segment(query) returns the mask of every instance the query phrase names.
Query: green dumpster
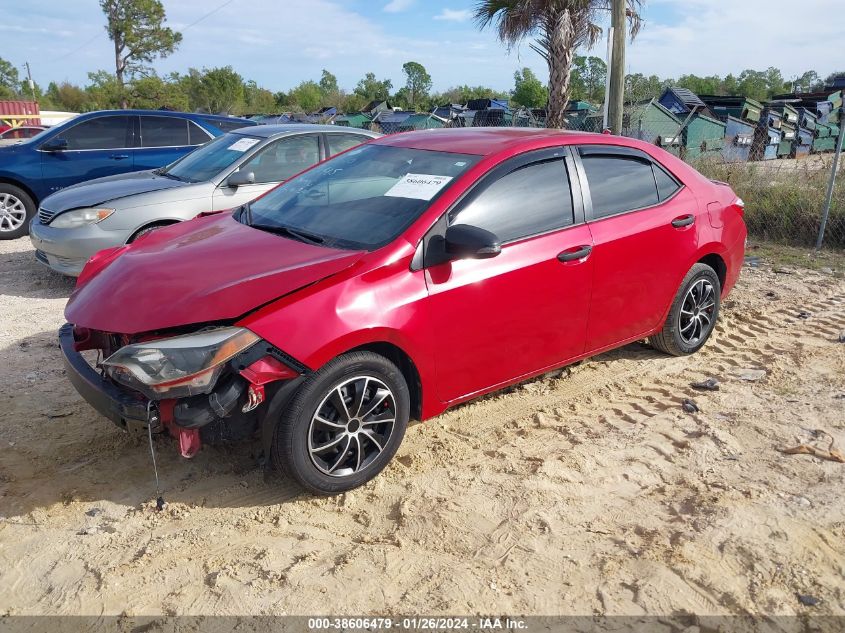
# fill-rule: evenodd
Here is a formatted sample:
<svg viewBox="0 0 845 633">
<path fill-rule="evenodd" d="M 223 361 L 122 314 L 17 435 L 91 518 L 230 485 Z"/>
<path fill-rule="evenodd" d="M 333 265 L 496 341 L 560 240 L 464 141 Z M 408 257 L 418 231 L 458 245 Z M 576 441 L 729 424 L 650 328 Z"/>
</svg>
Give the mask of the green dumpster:
<svg viewBox="0 0 845 633">
<path fill-rule="evenodd" d="M 724 140 L 726 129 L 725 123 L 706 115 L 698 113 L 692 116 L 683 131 L 683 147 L 682 156 L 687 160 L 701 157 L 718 156 L 724 147 Z"/>
<path fill-rule="evenodd" d="M 660 146 L 674 154 L 679 155 L 683 137 L 680 133 L 682 121 L 666 108 L 654 99 L 649 102 L 634 105 L 627 107 L 623 115 L 623 124 L 622 135 L 639 139 Z"/>
<path fill-rule="evenodd" d="M 699 95 L 699 97 L 708 107 L 715 116 L 721 120 L 726 120 L 729 115 L 737 119 L 758 123 L 764 106 L 759 102 L 748 97 L 736 96 Z"/>
</svg>

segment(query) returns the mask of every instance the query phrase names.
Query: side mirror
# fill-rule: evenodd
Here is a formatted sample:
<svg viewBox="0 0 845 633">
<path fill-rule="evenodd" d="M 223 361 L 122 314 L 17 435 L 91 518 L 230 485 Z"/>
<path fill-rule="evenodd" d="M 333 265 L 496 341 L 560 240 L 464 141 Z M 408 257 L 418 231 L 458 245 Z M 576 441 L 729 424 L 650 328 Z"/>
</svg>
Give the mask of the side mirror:
<svg viewBox="0 0 845 633">
<path fill-rule="evenodd" d="M 447 228 L 445 235 L 445 252 L 453 259 L 471 258 L 476 259 L 484 259 L 497 256 L 501 251 L 500 239 L 493 233 L 484 229 L 470 225 L 457 224 Z"/>
<path fill-rule="evenodd" d="M 228 187 L 236 188 L 243 185 L 254 184 L 255 182 L 255 177 L 254 172 L 237 171 L 228 176 L 226 183 Z"/>
<path fill-rule="evenodd" d="M 41 150 L 50 152 L 54 152 L 67 150 L 68 146 L 68 142 L 65 138 L 54 137 L 40 146 Z"/>
</svg>

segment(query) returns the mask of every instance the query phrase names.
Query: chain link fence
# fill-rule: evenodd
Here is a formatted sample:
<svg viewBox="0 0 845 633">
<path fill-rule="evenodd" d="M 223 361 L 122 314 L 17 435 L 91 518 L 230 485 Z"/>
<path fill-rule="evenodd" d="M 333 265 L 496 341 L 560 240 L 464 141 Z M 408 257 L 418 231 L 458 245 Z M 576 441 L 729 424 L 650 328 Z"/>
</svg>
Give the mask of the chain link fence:
<svg viewBox="0 0 845 633">
<path fill-rule="evenodd" d="M 822 106 L 804 107 L 810 101 L 776 102 L 766 105 L 744 98 L 702 97 L 707 103 L 682 90 L 677 104 L 663 96 L 627 102 L 624 113 L 622 135 L 639 139 L 658 146 L 686 161 L 707 177 L 728 183 L 746 203 L 745 219 L 751 236 L 761 240 L 803 247 L 815 247 L 821 226 L 827 187 L 832 170 L 834 151 L 839 133 L 839 104 L 832 100 L 829 112 L 821 112 Z M 507 126 L 527 127 L 545 127 L 545 111 L 536 109 L 504 109 L 499 106 L 461 112 L 442 123 L 447 127 Z M 840 174 L 834 189 L 822 245 L 827 248 L 845 249 L 845 174 Z M 570 105 L 567 120 L 569 129 L 590 132 L 602 132 L 603 114 L 591 104 L 577 102 Z"/>
</svg>

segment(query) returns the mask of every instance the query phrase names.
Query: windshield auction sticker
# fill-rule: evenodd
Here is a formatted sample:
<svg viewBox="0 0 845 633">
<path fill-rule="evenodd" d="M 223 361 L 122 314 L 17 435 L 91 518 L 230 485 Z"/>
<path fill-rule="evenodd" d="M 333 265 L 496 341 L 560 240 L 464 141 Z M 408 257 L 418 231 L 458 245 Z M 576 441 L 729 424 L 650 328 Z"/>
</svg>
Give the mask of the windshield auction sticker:
<svg viewBox="0 0 845 633">
<path fill-rule="evenodd" d="M 260 139 L 252 138 L 242 138 L 235 142 L 226 149 L 239 152 L 244 152 L 252 147 L 259 142 Z"/>
<path fill-rule="evenodd" d="M 395 197 L 410 198 L 424 200 L 429 200 L 443 188 L 453 178 L 448 176 L 409 173 L 404 176 L 385 193 L 384 196 Z"/>
</svg>

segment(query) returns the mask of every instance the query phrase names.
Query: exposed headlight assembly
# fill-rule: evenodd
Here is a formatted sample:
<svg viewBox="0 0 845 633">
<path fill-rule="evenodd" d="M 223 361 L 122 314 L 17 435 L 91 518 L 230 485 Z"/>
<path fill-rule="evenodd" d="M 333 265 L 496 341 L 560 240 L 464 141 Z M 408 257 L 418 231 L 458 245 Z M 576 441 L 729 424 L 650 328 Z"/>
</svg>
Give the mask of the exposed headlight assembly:
<svg viewBox="0 0 845 633">
<path fill-rule="evenodd" d="M 71 229 L 97 223 L 107 218 L 114 213 L 115 210 L 110 208 L 84 208 L 68 211 L 57 215 L 48 225 L 55 228 Z"/>
<path fill-rule="evenodd" d="M 109 376 L 116 381 L 145 394 L 151 399 L 178 398 L 211 392 L 226 362 L 258 341 L 259 337 L 246 329 L 238 327 L 223 327 L 202 332 L 129 345 L 118 350 L 102 363 Z"/>
</svg>

